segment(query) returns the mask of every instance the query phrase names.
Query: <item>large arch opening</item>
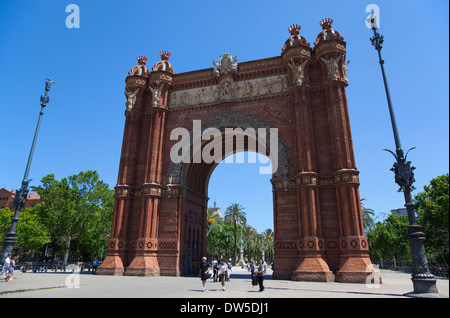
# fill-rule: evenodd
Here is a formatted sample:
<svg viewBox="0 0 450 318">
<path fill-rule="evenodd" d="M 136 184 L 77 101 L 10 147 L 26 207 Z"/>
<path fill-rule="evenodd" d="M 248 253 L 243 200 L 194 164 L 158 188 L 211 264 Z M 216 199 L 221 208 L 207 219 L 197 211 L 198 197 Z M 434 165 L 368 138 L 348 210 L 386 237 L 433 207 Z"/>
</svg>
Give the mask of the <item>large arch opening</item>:
<svg viewBox="0 0 450 318">
<path fill-rule="evenodd" d="M 208 202 L 207 221 L 207 258 L 212 259 L 232 259 L 234 264 L 242 265 L 248 261 L 264 258 L 269 264 L 273 262 L 274 253 L 273 248 L 274 217 L 273 208 L 273 197 L 271 181 L 272 175 L 260 173 L 260 167 L 271 167 L 271 163 L 268 157 L 252 152 L 240 152 L 229 156 L 216 166 L 210 176 L 207 189 Z M 243 217 L 237 225 L 236 238 L 236 251 L 234 251 L 234 234 L 233 223 L 230 224 L 231 212 L 234 208 L 242 208 L 240 213 Z"/>
<path fill-rule="evenodd" d="M 261 132 L 270 132 L 265 127 L 255 135 L 257 128 L 222 127 L 214 132 L 216 137 L 204 138 L 198 148 L 194 144 L 188 154 L 190 158 L 188 163 L 184 163 L 180 170 L 180 182 L 185 190 L 185 196 L 184 215 L 181 226 L 181 236 L 180 272 L 186 275 L 196 274 L 196 266 L 203 256 L 226 258 L 232 258 L 234 263 L 243 264 L 243 253 L 239 253 L 239 257 L 224 247 L 219 251 L 219 246 L 208 245 L 207 237 L 213 229 L 207 221 L 208 208 L 214 208 L 214 200 L 219 199 L 224 204 L 223 213 L 230 204 L 237 203 L 249 211 L 249 222 L 237 226 L 238 230 L 228 241 L 233 240 L 233 251 L 236 238 L 239 251 L 246 248 L 246 260 L 269 256 L 273 260 L 274 219 L 272 189 L 271 180 L 279 168 L 278 163 L 279 141 L 277 136 L 261 136 Z M 248 233 L 244 235 L 244 230 L 251 226 L 253 242 L 258 241 L 249 248 L 244 245 L 242 235 L 249 237 Z M 270 242 L 262 240 L 262 235 L 268 231 Z M 227 194 L 222 191 L 227 188 L 232 189 L 235 194 Z M 195 157 L 201 153 L 201 162 L 195 163 Z M 271 143 L 275 143 L 275 147 L 267 147 Z M 221 230 L 228 226 L 222 225 Z M 236 183 L 236 178 L 242 179 Z M 227 182 L 227 187 L 222 183 Z"/>
</svg>

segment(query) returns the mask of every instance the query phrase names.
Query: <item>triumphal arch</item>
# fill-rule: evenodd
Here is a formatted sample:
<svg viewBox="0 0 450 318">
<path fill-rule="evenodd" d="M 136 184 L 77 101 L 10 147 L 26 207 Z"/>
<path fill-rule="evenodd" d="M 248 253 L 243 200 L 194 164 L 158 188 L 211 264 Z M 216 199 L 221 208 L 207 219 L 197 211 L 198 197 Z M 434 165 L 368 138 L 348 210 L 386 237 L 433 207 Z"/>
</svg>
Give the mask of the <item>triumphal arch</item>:
<svg viewBox="0 0 450 318">
<path fill-rule="evenodd" d="M 340 33 L 332 28 L 333 21 L 327 18 L 319 22 L 322 29 L 312 46 L 300 33 L 300 25 L 291 25 L 288 29 L 290 34 L 278 56 L 243 63 L 230 53 L 224 53 L 210 68 L 177 74 L 169 61 L 171 53 L 164 51 L 160 52 L 161 59 L 150 69 L 146 68 L 147 58 L 138 55 L 138 65 L 132 68 L 125 80 L 126 118 L 115 199 L 114 214 L 107 256 L 97 273 L 112 275 L 183 275 L 189 272 L 191 263 L 206 254 L 206 232 L 207 190 L 210 175 L 219 162 L 228 155 L 240 151 L 255 150 L 271 159 L 273 196 L 275 278 L 316 281 L 366 282 L 374 270 L 368 255 L 368 241 L 364 235 L 359 190 L 359 173 L 355 164 L 346 94 L 347 78 L 346 43 Z M 230 137 L 227 132 L 236 133 Z"/>
</svg>

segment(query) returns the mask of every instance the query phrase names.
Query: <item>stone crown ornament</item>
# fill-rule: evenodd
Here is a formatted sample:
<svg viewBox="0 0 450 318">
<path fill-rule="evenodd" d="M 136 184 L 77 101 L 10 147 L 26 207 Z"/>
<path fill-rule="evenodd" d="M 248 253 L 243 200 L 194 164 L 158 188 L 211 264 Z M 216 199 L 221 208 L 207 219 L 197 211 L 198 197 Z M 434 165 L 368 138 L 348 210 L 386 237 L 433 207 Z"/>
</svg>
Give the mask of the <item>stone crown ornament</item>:
<svg viewBox="0 0 450 318">
<path fill-rule="evenodd" d="M 237 71 L 237 65 L 238 57 L 234 57 L 233 59 L 231 53 L 226 53 L 219 57 L 219 62 L 215 61 L 213 61 L 214 68 L 213 70 L 213 74 L 217 75 L 221 74 L 225 74 L 235 72 Z"/>
<path fill-rule="evenodd" d="M 333 19 L 329 18 L 324 18 L 326 19 L 323 19 L 319 22 L 320 26 L 324 29 L 331 29 L 331 27 L 333 23 Z"/>
<path fill-rule="evenodd" d="M 292 35 L 298 35 L 301 29 L 301 26 L 297 24 L 295 24 L 291 25 L 288 29 L 289 33 Z"/>
</svg>

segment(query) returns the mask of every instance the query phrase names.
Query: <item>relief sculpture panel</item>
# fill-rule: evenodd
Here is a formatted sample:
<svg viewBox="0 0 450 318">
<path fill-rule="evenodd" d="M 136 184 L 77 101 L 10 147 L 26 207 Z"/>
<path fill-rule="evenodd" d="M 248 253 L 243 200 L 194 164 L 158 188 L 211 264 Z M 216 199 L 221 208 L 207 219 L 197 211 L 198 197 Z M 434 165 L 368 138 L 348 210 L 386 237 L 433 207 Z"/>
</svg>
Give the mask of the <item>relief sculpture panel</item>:
<svg viewBox="0 0 450 318">
<path fill-rule="evenodd" d="M 253 79 L 244 81 L 236 82 L 226 79 L 218 84 L 204 87 L 177 91 L 172 92 L 170 99 L 170 104 L 169 108 L 174 108 L 190 106 L 202 104 L 214 103 L 223 100 L 246 98 L 248 98 L 288 92 L 288 75 L 278 75 L 264 78 Z"/>
</svg>

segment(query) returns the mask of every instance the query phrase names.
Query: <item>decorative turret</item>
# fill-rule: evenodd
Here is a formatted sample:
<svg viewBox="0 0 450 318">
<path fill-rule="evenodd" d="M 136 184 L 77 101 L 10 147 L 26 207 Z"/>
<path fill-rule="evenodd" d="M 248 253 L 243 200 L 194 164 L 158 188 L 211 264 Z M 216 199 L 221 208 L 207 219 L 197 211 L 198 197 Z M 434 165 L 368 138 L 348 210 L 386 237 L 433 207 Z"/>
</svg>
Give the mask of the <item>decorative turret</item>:
<svg viewBox="0 0 450 318">
<path fill-rule="evenodd" d="M 314 44 L 315 57 L 318 62 L 322 64 L 323 75 L 325 82 L 330 82 L 338 80 L 347 85 L 348 83 L 346 78 L 347 74 L 347 63 L 345 62 L 346 52 L 346 43 L 338 31 L 332 29 L 333 19 L 329 18 L 324 18 L 319 23 L 323 30 L 319 33 Z"/>
<path fill-rule="evenodd" d="M 151 103 L 151 107 L 155 107 L 162 108 L 166 109 L 168 104 L 168 96 L 169 88 L 172 84 L 173 75 L 175 74 L 174 69 L 169 60 L 172 54 L 168 51 L 160 51 L 161 60 L 155 64 L 150 74 L 148 87 L 151 93 L 152 98 Z"/>
<path fill-rule="evenodd" d="M 160 51 L 161 61 L 157 62 L 153 68 L 151 69 L 154 71 L 162 71 L 169 72 L 174 74 L 174 70 L 172 66 L 169 61 L 168 61 L 171 56 L 171 53 L 168 51 Z"/>
<path fill-rule="evenodd" d="M 149 71 L 145 66 L 148 60 L 147 57 L 143 56 L 137 56 L 138 64 L 138 65 L 133 67 L 132 70 L 127 74 L 130 76 L 131 76 L 135 75 L 148 77 L 149 73 Z"/>
<path fill-rule="evenodd" d="M 337 31 L 332 29 L 331 27 L 333 23 L 333 19 L 329 18 L 325 18 L 320 21 L 319 24 L 322 27 L 323 31 L 318 35 L 314 43 L 315 47 L 324 41 L 331 40 L 338 40 L 343 41 L 344 39 Z"/>
<path fill-rule="evenodd" d="M 297 24 L 292 24 L 288 29 L 288 30 L 291 35 L 286 41 L 283 48 L 282 47 L 282 52 L 284 52 L 289 48 L 298 46 L 302 45 L 307 47 L 311 46 L 310 45 L 304 37 L 299 35 L 300 29 L 301 31 L 301 26 Z"/>
<path fill-rule="evenodd" d="M 138 65 L 133 67 L 129 73 L 125 81 L 126 85 L 125 91 L 126 101 L 126 111 L 137 110 L 141 109 L 142 97 L 143 93 L 146 88 L 148 79 L 150 72 L 145 65 L 148 61 L 147 57 L 139 55 L 137 57 Z"/>
<path fill-rule="evenodd" d="M 297 24 L 292 24 L 288 29 L 290 36 L 285 42 L 284 46 L 282 49 L 282 55 L 284 63 L 291 71 L 289 74 L 290 78 L 291 87 L 296 86 L 301 86 L 309 82 L 309 76 L 306 71 L 307 65 L 311 58 L 311 50 L 310 44 L 304 37 L 300 35 L 301 26 Z"/>
</svg>

